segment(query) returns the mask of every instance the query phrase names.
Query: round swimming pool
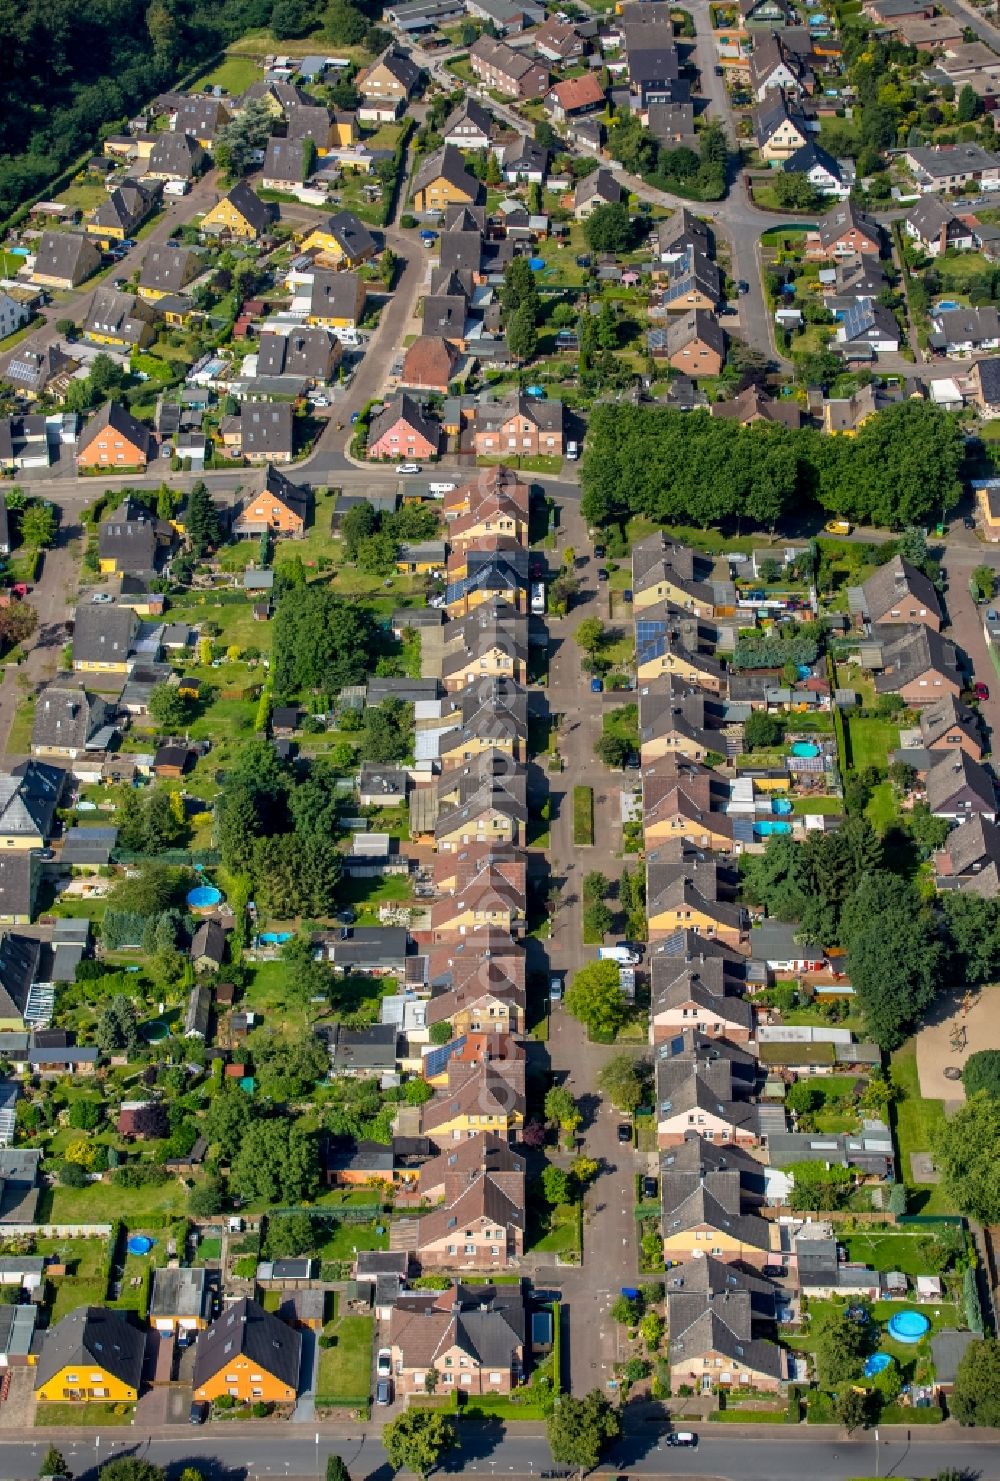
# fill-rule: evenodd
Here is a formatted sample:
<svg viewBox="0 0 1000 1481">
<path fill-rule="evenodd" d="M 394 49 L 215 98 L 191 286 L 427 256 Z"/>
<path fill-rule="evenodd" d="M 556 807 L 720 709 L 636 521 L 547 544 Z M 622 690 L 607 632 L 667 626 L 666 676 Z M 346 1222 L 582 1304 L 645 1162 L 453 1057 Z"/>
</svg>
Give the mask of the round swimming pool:
<svg viewBox="0 0 1000 1481">
<path fill-rule="evenodd" d="M 815 757 L 820 754 L 819 747 L 815 744 L 803 742 L 795 742 L 791 748 L 791 755 L 798 757 Z"/>
<path fill-rule="evenodd" d="M 144 1235 L 134 1235 L 129 1238 L 127 1242 L 127 1250 L 129 1254 L 136 1256 L 142 1256 L 148 1254 L 152 1248 L 154 1243 L 153 1239 Z"/>
<path fill-rule="evenodd" d="M 211 910 L 220 904 L 223 898 L 220 890 L 214 886 L 204 885 L 198 885 L 189 892 L 186 898 L 186 902 L 189 908 L 196 913 Z"/>
<path fill-rule="evenodd" d="M 893 1339 L 904 1344 L 912 1344 L 918 1342 L 926 1333 L 931 1325 L 929 1320 L 923 1313 L 908 1309 L 895 1314 L 888 1323 L 888 1332 Z"/>
<path fill-rule="evenodd" d="M 149 1043 L 157 1043 L 169 1036 L 169 1027 L 163 1020 L 155 1019 L 144 1025 L 141 1030 L 142 1037 Z"/>
<path fill-rule="evenodd" d="M 864 1367 L 864 1375 L 869 1378 L 873 1377 L 889 1368 L 895 1359 L 889 1354 L 878 1352 L 869 1357 L 866 1361 Z"/>
</svg>

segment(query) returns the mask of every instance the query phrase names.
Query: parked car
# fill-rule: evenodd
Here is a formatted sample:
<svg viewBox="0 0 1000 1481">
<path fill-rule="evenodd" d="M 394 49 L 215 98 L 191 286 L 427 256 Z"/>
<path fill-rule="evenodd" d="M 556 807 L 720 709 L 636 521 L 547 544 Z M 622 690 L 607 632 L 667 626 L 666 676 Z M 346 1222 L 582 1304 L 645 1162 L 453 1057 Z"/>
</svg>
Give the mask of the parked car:
<svg viewBox="0 0 1000 1481">
<path fill-rule="evenodd" d="M 846 536 L 851 533 L 851 525 L 847 520 L 839 519 L 833 519 L 826 522 L 824 529 L 827 533 L 834 535 Z"/>
<path fill-rule="evenodd" d="M 189 1424 L 199 1426 L 205 1423 L 209 1409 L 208 1403 L 201 1401 L 193 1401 L 190 1406 L 189 1415 Z"/>
<path fill-rule="evenodd" d="M 604 559 L 606 554 L 606 549 L 604 545 L 599 544 L 594 546 L 594 557 L 600 560 Z"/>
<path fill-rule="evenodd" d="M 642 1182 L 642 1191 L 644 1200 L 655 1200 L 658 1194 L 658 1183 L 656 1178 L 651 1176 L 645 1176 Z"/>
<path fill-rule="evenodd" d="M 396 467 L 395 472 L 399 475 L 418 475 L 422 470 L 421 465 L 414 463 L 403 463 Z"/>
<path fill-rule="evenodd" d="M 625 589 L 622 594 L 623 601 L 627 604 L 632 604 L 634 598 L 632 589 Z"/>
<path fill-rule="evenodd" d="M 387 1406 L 392 1403 L 393 1393 L 393 1387 L 392 1382 L 389 1378 L 384 1378 L 379 1380 L 376 1386 L 376 1404 L 379 1406 Z"/>
<path fill-rule="evenodd" d="M 617 1133 L 618 1142 L 623 1145 L 632 1143 L 633 1136 L 631 1123 L 623 1123 L 618 1124 Z"/>
<path fill-rule="evenodd" d="M 970 530 L 975 530 L 976 526 L 975 519 L 969 515 L 963 516 L 963 524 L 965 529 Z"/>
<path fill-rule="evenodd" d="M 606 582 L 609 578 L 609 574 L 606 568 L 600 567 L 597 572 L 598 582 Z"/>
<path fill-rule="evenodd" d="M 976 699 L 981 700 L 989 700 L 990 696 L 990 691 L 987 685 L 980 681 L 976 681 L 973 687 Z"/>
<path fill-rule="evenodd" d="M 392 1368 L 391 1363 L 391 1350 L 387 1348 L 382 1348 L 378 1350 L 376 1370 L 379 1377 L 387 1377 L 391 1375 Z"/>
<path fill-rule="evenodd" d="M 599 678 L 591 678 L 591 693 L 599 694 L 603 692 L 603 681 Z"/>
<path fill-rule="evenodd" d="M 693 1447 L 697 1445 L 697 1437 L 694 1432 L 686 1431 L 676 1431 L 667 1435 L 666 1440 L 668 1445 L 675 1446 Z"/>
</svg>

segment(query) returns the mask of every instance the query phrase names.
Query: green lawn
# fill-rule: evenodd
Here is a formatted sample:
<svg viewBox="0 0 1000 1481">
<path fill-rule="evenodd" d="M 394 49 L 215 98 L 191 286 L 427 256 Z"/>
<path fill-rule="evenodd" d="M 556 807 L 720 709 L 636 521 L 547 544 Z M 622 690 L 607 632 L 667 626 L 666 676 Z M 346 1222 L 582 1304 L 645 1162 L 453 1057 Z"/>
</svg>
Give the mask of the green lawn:
<svg viewBox="0 0 1000 1481">
<path fill-rule="evenodd" d="M 842 1236 L 850 1261 L 868 1264 L 881 1272 L 896 1270 L 910 1276 L 938 1274 L 935 1262 L 929 1256 L 929 1244 L 934 1234 L 926 1228 L 917 1227 L 909 1233 L 875 1231 L 870 1233 L 862 1232 Z"/>
<path fill-rule="evenodd" d="M 531 1243 L 531 1252 L 564 1255 L 581 1254 L 581 1210 L 578 1204 L 556 1205 L 548 1216 L 548 1228 Z"/>
<path fill-rule="evenodd" d="M 934 262 L 934 269 L 940 276 L 942 284 L 942 292 L 939 296 L 966 292 L 970 281 L 992 272 L 992 267 L 980 253 L 972 252 L 941 255 Z"/>
<path fill-rule="evenodd" d="M 96 1402 L 77 1403 L 41 1402 L 36 1407 L 35 1427 L 66 1427 L 71 1429 L 100 1426 L 126 1426 L 132 1423 L 135 1410 L 134 1404 L 116 1404 Z"/>
<path fill-rule="evenodd" d="M 346 1315 L 335 1320 L 327 1326 L 326 1332 L 337 1339 L 332 1346 L 319 1348 L 319 1367 L 316 1388 L 316 1405 L 363 1406 L 369 1402 L 371 1387 L 371 1364 L 374 1324 L 372 1316 Z"/>
<path fill-rule="evenodd" d="M 263 69 L 253 58 L 227 54 L 224 59 L 212 69 L 201 76 L 188 90 L 193 93 L 202 91 L 205 86 L 220 86 L 230 97 L 238 97 L 263 76 Z"/>
<path fill-rule="evenodd" d="M 910 1211 L 924 1214 L 957 1212 L 939 1185 L 916 1185 L 913 1179 L 910 1161 L 911 1152 L 929 1152 L 935 1131 L 945 1121 L 944 1104 L 939 1100 L 928 1100 L 921 1097 L 917 1070 L 915 1041 L 911 1040 L 891 1057 L 891 1076 L 900 1093 L 893 1110 L 901 1177 L 912 1191 Z"/>
<path fill-rule="evenodd" d="M 95 208 L 107 198 L 107 191 L 102 179 L 82 171 L 55 199 L 71 208 L 85 213 Z"/>
<path fill-rule="evenodd" d="M 594 842 L 594 822 L 593 789 L 586 786 L 576 786 L 573 790 L 573 837 L 575 846 L 591 846 Z"/>
<path fill-rule="evenodd" d="M 100 1223 L 115 1217 L 125 1220 L 130 1226 L 159 1228 L 186 1212 L 186 1195 L 178 1180 L 172 1179 L 168 1184 L 135 1189 L 96 1183 L 82 1189 L 57 1187 L 52 1191 L 51 1210 L 45 1221 L 57 1224 Z"/>
<path fill-rule="evenodd" d="M 843 813 L 844 807 L 842 799 L 830 796 L 819 796 L 797 798 L 793 799 L 793 815 L 838 815 Z"/>
<path fill-rule="evenodd" d="M 876 786 L 866 807 L 865 814 L 876 830 L 883 833 L 897 821 L 899 814 L 898 802 L 891 783 L 885 780 Z"/>
<path fill-rule="evenodd" d="M 253 965 L 251 979 L 244 993 L 242 1006 L 262 1016 L 265 1026 L 279 1028 L 285 1033 L 296 1035 L 305 1033 L 306 1013 L 300 999 L 288 991 L 287 969 L 281 960 L 259 962 Z"/>
<path fill-rule="evenodd" d="M 857 771 L 872 766 L 884 769 L 888 763 L 888 753 L 899 747 L 899 726 L 888 721 L 872 718 L 845 716 L 844 721 L 849 749 L 848 763 Z"/>
<path fill-rule="evenodd" d="M 389 1238 L 386 1219 L 382 1219 L 377 1226 L 386 1231 L 378 1234 L 375 1220 L 368 1224 L 344 1223 L 329 1223 L 328 1228 L 329 1232 L 318 1252 L 321 1260 L 349 1260 L 357 1250 L 385 1250 L 389 1248 Z"/>
</svg>

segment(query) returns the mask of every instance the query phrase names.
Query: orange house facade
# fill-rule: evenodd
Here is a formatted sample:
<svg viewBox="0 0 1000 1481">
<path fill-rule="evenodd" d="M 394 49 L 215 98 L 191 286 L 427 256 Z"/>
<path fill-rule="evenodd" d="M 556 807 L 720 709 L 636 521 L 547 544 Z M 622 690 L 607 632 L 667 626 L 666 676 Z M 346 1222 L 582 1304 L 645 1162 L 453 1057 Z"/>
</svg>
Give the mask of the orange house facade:
<svg viewBox="0 0 1000 1481">
<path fill-rule="evenodd" d="M 254 1301 L 245 1298 L 225 1310 L 198 1339 L 193 1380 L 194 1398 L 199 1401 L 211 1401 L 227 1395 L 241 1402 L 293 1403 L 297 1392 L 301 1355 L 301 1333 L 266 1311 Z"/>
</svg>

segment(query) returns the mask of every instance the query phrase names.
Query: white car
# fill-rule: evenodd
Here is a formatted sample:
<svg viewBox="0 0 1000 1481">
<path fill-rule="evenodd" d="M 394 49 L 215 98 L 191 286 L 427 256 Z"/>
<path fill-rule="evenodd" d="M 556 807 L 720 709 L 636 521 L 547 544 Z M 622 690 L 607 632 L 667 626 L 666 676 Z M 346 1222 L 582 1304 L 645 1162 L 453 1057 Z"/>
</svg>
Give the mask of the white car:
<svg viewBox="0 0 1000 1481">
<path fill-rule="evenodd" d="M 382 1377 L 387 1377 L 391 1375 L 391 1349 L 383 1348 L 378 1350 L 377 1359 L 377 1376 Z"/>
<path fill-rule="evenodd" d="M 395 470 L 398 475 L 415 475 L 420 474 L 422 470 L 421 465 L 414 463 L 404 463 L 397 466 Z"/>
</svg>

